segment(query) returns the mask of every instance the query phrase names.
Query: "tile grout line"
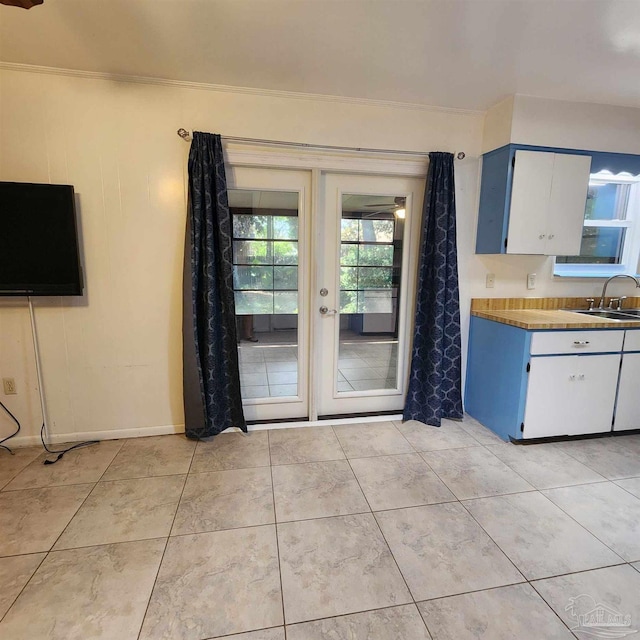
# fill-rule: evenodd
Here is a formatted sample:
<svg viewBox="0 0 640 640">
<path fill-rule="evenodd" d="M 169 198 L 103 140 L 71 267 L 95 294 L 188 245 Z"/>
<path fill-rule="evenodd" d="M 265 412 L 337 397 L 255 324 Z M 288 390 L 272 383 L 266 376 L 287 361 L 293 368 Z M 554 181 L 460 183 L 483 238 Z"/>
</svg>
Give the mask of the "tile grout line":
<svg viewBox="0 0 640 640">
<path fill-rule="evenodd" d="M 73 485 L 52 485 L 55 486 L 80 486 L 89 484 L 93 484 L 90 490 L 69 519 L 69 520 L 55 540 L 51 545 L 47 551 L 33 552 L 36 553 L 43 553 L 45 554 L 41 561 L 22 588 L 5 613 L 0 619 L 0 623 L 5 618 L 34 577 L 38 570 L 53 551 L 53 548 L 67 529 L 74 518 L 93 492 L 98 482 L 91 483 L 80 483 Z M 51 487 L 46 486 L 44 487 L 39 487 L 36 489 L 47 489 Z M 111 461 L 107 466 L 103 474 L 113 461 L 113 457 Z M 124 444 L 123 444 L 114 455 L 115 457 Z M 26 468 L 25 466 L 14 478 Z M 34 555 L 32 554 L 16 554 L 19 555 Z M 31 463 L 36 462 L 39 456 Z M 17 557 L 15 556 L 2 556 L 5 557 Z M 11 493 L 11 490 L 6 493 Z"/>
<path fill-rule="evenodd" d="M 44 553 L 44 556 L 38 564 L 36 568 L 31 575 L 22 588 L 16 596 L 11 602 L 4 615 L 0 616 L 0 624 L 9 613 L 17 601 L 34 577 L 37 572 L 49 555 L 50 552 L 36 552 L 32 554 L 19 554 L 22 555 L 34 555 L 37 553 Z M 7 557 L 21 557 L 19 556 L 4 556 Z"/>
<path fill-rule="evenodd" d="M 152 589 L 150 594 L 142 621 L 139 634 L 141 633 L 142 627 L 147 614 L 152 594 L 155 588 L 159 573 L 170 538 L 176 536 L 171 536 L 171 530 L 176 517 L 178 508 L 183 496 L 184 490 L 189 477 L 197 474 L 191 471 L 193 461 L 197 447 L 194 447 L 192 452 L 188 470 L 184 476 L 184 481 L 182 490 L 177 504 L 169 534 L 165 541 L 165 546 L 158 568 Z M 539 489 L 535 487 L 531 490 L 516 492 L 508 494 L 502 494 L 478 497 L 464 500 L 468 502 L 473 500 L 498 498 L 507 495 L 516 495 L 522 493 L 530 493 L 534 490 L 543 495 L 542 491 L 551 491 L 555 489 L 559 489 L 590 485 L 593 484 L 603 484 L 607 482 L 616 486 L 636 498 L 638 497 L 628 491 L 623 487 L 621 487 L 612 479 L 604 477 L 602 479 L 580 483 L 576 485 L 565 485 L 557 487 L 551 487 L 544 489 Z M 72 516 L 60 535 L 53 544 L 54 547 L 61 535 L 64 533 L 79 511 L 93 493 L 99 483 L 102 484 L 110 482 L 121 482 L 130 480 L 159 477 L 169 477 L 184 474 L 170 474 L 167 476 L 143 476 L 140 478 L 126 478 L 106 481 L 102 481 L 102 478 L 115 458 L 126 442 L 126 440 L 107 467 L 98 481 L 91 483 L 77 483 L 87 485 L 92 484 L 93 486 L 74 514 Z M 621 562 L 603 567 L 597 567 L 556 575 L 558 576 L 545 576 L 541 578 L 530 579 L 524 578 L 524 583 L 530 584 L 549 608 L 553 609 L 544 599 L 540 593 L 536 590 L 532 582 L 537 582 L 563 576 L 567 576 L 594 571 L 611 567 L 622 566 L 626 564 L 630 566 L 635 572 L 635 568 L 631 566 L 634 561 L 626 561 L 621 558 Z M 33 572 L 27 582 L 11 604 L 7 612 L 11 609 L 24 590 L 30 583 L 42 564 L 52 551 L 53 546 L 49 551 L 32 553 L 44 553 L 43 559 Z M 560 506 L 555 504 L 552 500 L 545 495 L 545 498 L 573 520 L 583 529 L 587 531 L 592 537 L 601 542 L 604 546 L 608 548 L 617 556 L 617 553 L 584 526 L 578 522 Z M 482 526 L 466 508 L 461 499 L 454 495 L 454 499 L 447 502 L 459 502 L 465 510 L 496 545 L 505 556 L 510 559 L 497 543 L 486 531 Z M 267 430 L 267 443 L 269 454 L 269 464 L 271 476 L 273 501 L 274 501 L 274 521 L 275 519 L 275 497 L 273 479 L 273 468 L 270 445 L 270 437 L 269 430 Z M 371 506 L 368 499 L 361 486 L 359 480 L 352 467 L 350 458 L 345 455 L 347 461 L 365 499 L 369 507 L 369 512 L 371 512 L 378 527 L 380 527 L 375 516 L 376 512 L 372 510 Z M 490 444 L 485 444 L 477 440 L 479 446 L 484 447 L 517 475 L 526 480 L 520 473 L 506 462 L 503 461 L 490 450 Z M 452 594 L 448 596 L 442 596 L 438 598 L 432 598 L 428 600 L 435 600 L 443 598 L 454 597 L 458 595 L 464 595 L 464 593 L 472 593 L 480 591 L 503 588 L 511 585 L 499 585 L 499 586 L 475 590 L 458 594 Z M 424 459 L 421 454 L 426 452 L 417 451 L 410 442 L 409 445 L 414 453 L 418 454 L 424 463 L 445 486 L 448 486 L 440 477 L 437 473 Z M 280 557 L 278 544 L 277 529 L 278 523 L 274 522 L 276 530 L 276 540 L 279 565 L 283 612 L 283 622 L 284 620 L 284 599 L 282 587 L 282 576 L 280 562 Z M 410 451 L 405 453 L 391 454 L 382 454 L 374 456 L 367 456 L 362 459 L 394 456 L 409 455 Z M 384 509 L 379 511 L 392 511 L 401 509 L 418 508 L 432 505 L 413 505 L 410 507 L 398 507 L 394 509 Z M 398 565 L 392 550 L 389 546 L 381 530 L 383 538 L 404 580 L 404 576 Z M 590 469 L 595 473 L 599 473 L 588 465 L 567 453 L 562 452 L 574 459 L 579 463 Z M 335 432 L 334 426 L 330 424 L 326 426 L 330 426 L 333 432 L 341 449 L 344 450 L 340 441 Z M 85 547 L 75 547 L 72 549 L 79 548 L 86 548 L 94 546 L 103 546 L 101 545 L 88 545 Z M 389 608 L 408 605 L 393 605 L 389 607 L 379 607 L 380 609 L 385 608 Z M 347 614 L 339 614 L 343 616 L 353 615 L 361 612 L 360 611 Z M 417 603 L 409 588 L 409 593 L 413 600 L 413 604 Z M 8 557 L 13 557 L 25 555 L 33 555 L 30 553 L 25 554 L 16 554 L 16 556 L 5 556 Z M 64 486 L 78 486 L 76 485 L 52 485 L 53 487 Z M 51 488 L 48 486 L 43 487 L 36 487 L 35 489 L 42 489 Z M 15 489 L 6 493 L 9 493 L 26 489 Z M 512 562 L 517 571 L 521 573 L 517 566 Z M 312 520 L 318 518 L 307 518 L 303 520 Z M 247 528 L 245 527 L 235 527 L 231 529 Z M 324 518 L 337 517 L 335 516 L 324 516 Z M 307 464 L 305 463 L 288 463 L 291 464 Z M 248 467 L 251 468 L 265 468 L 263 467 Z M 629 476 L 630 479 L 638 476 Z M 456 449 L 470 447 L 457 447 Z M 619 478 L 618 480 L 628 479 L 626 478 Z M 469 434 L 472 439 L 476 439 L 470 434 Z M 444 449 L 433 451 L 445 451 Z M 294 522 L 297 520 L 287 521 L 288 522 Z M 325 618 L 319 618 L 316 620 L 321 620 Z M 357 515 L 355 514 L 344 514 L 347 515 Z M 512 583 L 515 584 L 524 584 L 522 583 Z M 198 532 L 202 534 L 207 532 Z M 555 616 L 559 617 L 557 612 Z M 292 624 L 301 624 L 302 622 Z M 405 440 L 404 434 L 401 433 Z M 433 503 L 436 504 L 444 504 L 442 503 Z M 257 526 L 265 526 L 263 525 L 254 525 Z M 284 628 L 286 633 L 286 625 Z M 182 534 L 185 535 L 192 535 L 190 534 Z M 374 611 L 374 608 L 369 611 Z M 330 616 L 333 617 L 340 617 L 338 616 Z M 395 428 L 399 431 L 398 427 Z M 7 615 L 5 614 L 2 619 Z M 17 475 L 21 472 L 20 470 Z"/>
<path fill-rule="evenodd" d="M 636 477 L 640 477 L 640 475 L 625 476 L 618 478 L 610 478 L 606 476 L 600 471 L 591 466 L 592 465 L 579 459 L 569 451 L 565 451 L 562 447 L 558 449 L 595 473 L 596 473 L 604 477 L 606 480 L 611 481 L 628 479 Z M 580 442 L 585 441 L 590 442 L 601 441 L 608 441 L 608 438 L 613 438 L 613 436 L 599 438 L 585 438 L 574 440 L 563 441 L 550 443 L 551 444 L 562 444 L 562 442 Z"/>
<path fill-rule="evenodd" d="M 599 538 L 596 534 L 592 532 L 584 525 L 579 522 L 575 517 L 570 514 L 562 507 L 554 502 L 552 499 L 540 492 L 543 497 L 550 502 L 550 503 L 561 511 L 574 522 L 583 529 L 590 535 L 608 549 L 622 561 L 622 562 L 627 563 L 628 561 L 623 558 L 608 544 Z M 597 484 L 603 484 L 602 482 Z M 611 484 L 615 483 L 609 482 Z"/>
<path fill-rule="evenodd" d="M 378 531 L 379 531 L 400 576 L 401 576 L 412 602 L 407 604 L 412 604 L 419 611 L 417 607 L 416 601 L 404 575 L 392 550 L 388 542 L 372 509 L 368 499 L 352 466 L 349 458 L 346 454 L 339 439 L 332 426 L 336 438 L 345 455 L 348 464 L 362 494 L 367 504 Z M 422 621 L 427 629 L 426 624 Z"/>
<path fill-rule="evenodd" d="M 445 481 L 440 476 L 434 468 L 430 467 L 432 471 L 436 476 L 452 493 L 456 499 L 455 500 L 476 523 L 495 545 L 496 547 L 511 564 L 515 569 L 523 578 L 526 582 L 527 579 L 524 575 L 502 548 L 476 519 L 469 511 Z M 490 497 L 500 497 L 498 496 L 487 496 Z M 530 493 L 530 491 L 526 491 L 525 493 Z M 509 495 L 515 495 L 514 493 Z"/>
<path fill-rule="evenodd" d="M 173 528 L 177 514 L 187 482 L 199 440 L 195 445 L 193 448 L 187 472 L 184 476 L 183 486 L 177 501 L 171 524 L 168 530 L 168 534 L 165 540 L 165 544 L 157 568 L 152 587 L 149 594 L 144 612 L 141 618 L 140 627 L 136 639 L 140 640 L 140 638 L 146 617 L 147 616 L 150 604 L 157 582 L 171 536 L 171 532 Z"/>
<path fill-rule="evenodd" d="M 457 501 L 465 511 L 474 521 L 495 545 L 496 547 L 511 564 L 522 577 L 524 581 L 523 583 L 512 583 L 515 584 L 528 584 L 533 588 L 536 593 L 538 593 L 528 579 L 510 557 L 506 553 L 498 543 L 490 535 L 481 524 L 465 506 L 462 501 L 456 497 Z M 569 628 L 551 606 L 543 598 L 543 601 L 567 629 Z M 427 628 L 429 628 L 419 607 L 417 608 Z M 438 475 L 436 471 L 432 469 L 433 473 L 443 482 L 442 478 Z M 514 585 L 502 585 L 498 587 L 493 588 L 500 588 Z M 463 594 L 454 594 L 457 595 L 465 595 Z M 445 482 L 445 486 L 449 486 Z M 470 594 L 474 592 L 466 592 Z M 444 596 L 448 598 L 452 596 Z M 572 633 L 570 629 L 568 633 Z"/>
<path fill-rule="evenodd" d="M 60 486 L 75 486 L 85 484 L 90 484 L 97 483 L 104 474 L 120 451 L 124 445 L 123 441 L 120 446 L 108 463 L 98 480 L 86 482 L 77 482 L 65 484 L 47 484 L 35 487 L 26 487 L 11 489 L 7 487 L 20 475 L 37 462 L 41 458 L 45 458 L 50 455 L 46 451 L 40 454 L 19 471 L 0 489 L 0 493 L 7 493 L 24 490 L 35 489 L 41 489 Z M 81 455 L 81 451 L 86 450 L 86 448 L 82 448 L 75 451 Z M 120 440 L 118 439 L 108 441 L 111 442 L 117 442 Z"/>
<path fill-rule="evenodd" d="M 267 430 L 267 445 L 269 457 L 269 465 L 271 481 L 274 519 L 274 528 L 276 544 L 276 553 L 278 560 L 278 570 L 281 596 L 281 600 L 284 640 L 287 638 L 286 623 L 284 600 L 284 593 L 282 576 L 281 557 L 279 547 L 278 524 L 276 509 L 275 489 L 273 475 L 273 468 L 271 456 L 270 435 L 270 430 Z"/>
<path fill-rule="evenodd" d="M 494 538 L 489 533 L 475 517 L 466 507 L 464 503 L 460 501 L 461 505 L 465 510 L 485 533 L 494 543 L 497 547 L 523 577 L 526 584 L 530 585 L 541 598 L 543 601 L 567 629 L 572 633 L 566 624 L 551 605 L 545 600 L 532 583 L 537 580 L 546 580 L 580 573 L 584 573 L 595 570 L 615 566 L 619 566 L 623 563 L 618 563 L 614 565 L 608 565 L 605 567 L 597 567 L 574 572 L 569 572 L 562 574 L 547 576 L 541 578 L 529 579 L 524 574 L 515 564 Z M 517 494 L 508 494 L 512 496 Z M 497 497 L 501 496 L 493 496 Z"/>
</svg>

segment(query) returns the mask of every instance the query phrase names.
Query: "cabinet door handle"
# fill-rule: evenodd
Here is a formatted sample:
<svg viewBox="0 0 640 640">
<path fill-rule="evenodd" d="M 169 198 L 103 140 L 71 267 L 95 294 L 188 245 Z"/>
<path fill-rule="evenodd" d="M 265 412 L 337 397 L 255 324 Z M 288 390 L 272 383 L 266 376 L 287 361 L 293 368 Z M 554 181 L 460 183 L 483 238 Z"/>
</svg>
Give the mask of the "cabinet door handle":
<svg viewBox="0 0 640 640">
<path fill-rule="evenodd" d="M 553 239 L 555 236 L 554 234 L 550 234 L 548 237 L 549 239 Z"/>
<path fill-rule="evenodd" d="M 539 239 L 544 239 L 546 234 L 540 234 L 539 237 Z"/>
<path fill-rule="evenodd" d="M 579 347 L 588 345 L 591 343 L 587 340 L 577 340 L 579 341 L 574 341 L 573 344 L 575 347 Z"/>
</svg>

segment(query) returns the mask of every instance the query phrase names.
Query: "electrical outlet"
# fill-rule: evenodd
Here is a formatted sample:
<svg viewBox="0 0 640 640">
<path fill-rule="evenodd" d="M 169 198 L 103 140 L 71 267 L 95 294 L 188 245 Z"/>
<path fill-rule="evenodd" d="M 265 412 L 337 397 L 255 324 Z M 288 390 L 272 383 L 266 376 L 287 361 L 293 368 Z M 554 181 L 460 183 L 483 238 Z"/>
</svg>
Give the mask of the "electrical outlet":
<svg viewBox="0 0 640 640">
<path fill-rule="evenodd" d="M 17 394 L 15 379 L 11 378 L 3 378 L 3 382 L 4 392 L 5 395 L 12 395 Z"/>
<path fill-rule="evenodd" d="M 532 290 L 536 288 L 536 273 L 531 273 L 527 275 L 527 288 L 528 290 Z"/>
<path fill-rule="evenodd" d="M 489 272 L 486 276 L 486 288 L 494 288 L 495 284 L 495 274 Z"/>
</svg>

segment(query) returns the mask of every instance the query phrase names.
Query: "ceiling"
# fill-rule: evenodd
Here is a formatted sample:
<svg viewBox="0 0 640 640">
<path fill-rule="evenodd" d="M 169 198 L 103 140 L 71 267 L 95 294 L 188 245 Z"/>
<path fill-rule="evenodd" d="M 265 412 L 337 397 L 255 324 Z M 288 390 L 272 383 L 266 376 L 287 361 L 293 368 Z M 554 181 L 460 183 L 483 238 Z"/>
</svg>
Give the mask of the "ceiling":
<svg viewBox="0 0 640 640">
<path fill-rule="evenodd" d="M 29 11 L 13 7 L 0 6 L 0 61 L 233 86 L 420 104 L 482 111 L 513 92 L 552 98 L 640 107 L 640 0 L 47 0 Z"/>
</svg>

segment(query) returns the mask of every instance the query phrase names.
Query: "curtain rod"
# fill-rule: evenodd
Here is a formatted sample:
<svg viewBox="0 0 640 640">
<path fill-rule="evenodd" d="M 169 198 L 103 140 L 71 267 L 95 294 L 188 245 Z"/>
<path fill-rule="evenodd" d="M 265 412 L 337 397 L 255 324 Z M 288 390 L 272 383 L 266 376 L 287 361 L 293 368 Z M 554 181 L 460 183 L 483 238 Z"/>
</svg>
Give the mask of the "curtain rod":
<svg viewBox="0 0 640 640">
<path fill-rule="evenodd" d="M 400 154 L 405 155 L 424 156 L 428 156 L 429 152 L 406 151 L 398 150 L 364 148 L 341 146 L 302 143 L 240 137 L 226 136 L 221 136 L 223 140 L 227 141 L 256 143 L 274 145 L 300 147 L 304 148 L 346 151 L 353 151 L 375 153 Z M 191 139 L 190 132 L 183 128 L 177 129 L 177 135 L 187 142 Z M 460 160 L 465 158 L 465 152 L 458 152 L 455 157 Z"/>
</svg>

